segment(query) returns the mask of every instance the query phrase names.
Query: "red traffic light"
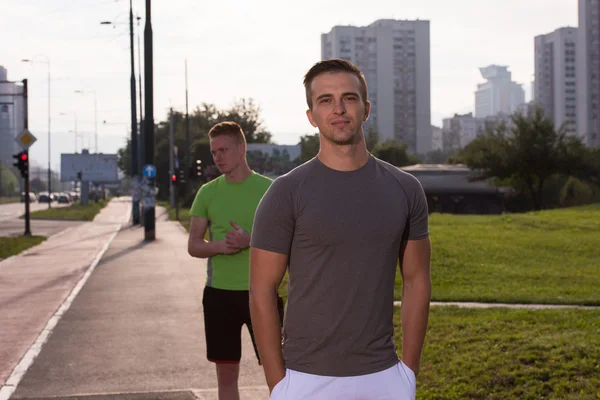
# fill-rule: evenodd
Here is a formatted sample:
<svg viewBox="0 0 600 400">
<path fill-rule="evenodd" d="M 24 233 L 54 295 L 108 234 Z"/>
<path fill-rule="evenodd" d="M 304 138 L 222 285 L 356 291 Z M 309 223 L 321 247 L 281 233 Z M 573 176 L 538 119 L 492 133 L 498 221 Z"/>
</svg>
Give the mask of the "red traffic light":
<svg viewBox="0 0 600 400">
<path fill-rule="evenodd" d="M 21 153 L 20 157 L 22 161 L 26 161 L 28 157 L 27 154 L 23 153 Z"/>
<path fill-rule="evenodd" d="M 172 182 L 176 182 L 177 181 L 177 177 L 176 175 L 172 175 L 171 180 Z"/>
</svg>

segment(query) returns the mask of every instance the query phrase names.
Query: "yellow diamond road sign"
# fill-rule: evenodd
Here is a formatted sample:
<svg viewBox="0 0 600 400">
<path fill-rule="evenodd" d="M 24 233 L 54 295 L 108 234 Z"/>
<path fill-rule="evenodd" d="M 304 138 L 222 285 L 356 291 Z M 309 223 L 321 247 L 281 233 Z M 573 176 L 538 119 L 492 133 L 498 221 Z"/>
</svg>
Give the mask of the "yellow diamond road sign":
<svg viewBox="0 0 600 400">
<path fill-rule="evenodd" d="M 26 150 L 37 140 L 35 136 L 30 132 L 26 129 L 24 129 L 16 138 L 16 140 L 23 149 L 24 150 Z"/>
</svg>

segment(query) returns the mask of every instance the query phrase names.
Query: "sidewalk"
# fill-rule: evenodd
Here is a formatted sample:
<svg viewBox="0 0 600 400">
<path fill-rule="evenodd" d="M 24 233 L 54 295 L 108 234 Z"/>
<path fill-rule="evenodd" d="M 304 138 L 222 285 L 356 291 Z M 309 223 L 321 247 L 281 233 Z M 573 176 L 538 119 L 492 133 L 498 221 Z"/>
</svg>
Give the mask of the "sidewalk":
<svg viewBox="0 0 600 400">
<path fill-rule="evenodd" d="M 206 360 L 202 308 L 202 293 L 206 276 L 206 261 L 191 258 L 187 253 L 187 234 L 178 222 L 160 221 L 162 212 L 157 209 L 156 241 L 143 242 L 143 227 L 125 227 L 118 234 L 71 306 L 64 314 L 33 364 L 24 376 L 11 398 L 16 399 L 67 398 L 80 399 L 92 394 L 103 395 L 101 399 L 217 399 L 215 366 Z M 267 399 L 268 393 L 262 369 L 257 363 L 247 330 L 243 328 L 243 352 L 239 383 L 242 400 Z"/>
<path fill-rule="evenodd" d="M 110 238 L 115 235 L 121 224 L 129 218 L 129 203 L 124 200 L 114 200 L 91 222 L 67 229 L 51 237 L 43 243 L 20 254 L 0 262 L 0 331 L 0 400 L 6 397 L 14 388 L 22 373 L 35 357 L 37 349 L 29 349 L 35 343 L 39 351 L 39 347 L 51 332 L 52 326 L 60 317 L 56 314 L 63 303 L 68 304 L 77 293 L 73 292 L 99 254 L 104 250 Z"/>
</svg>

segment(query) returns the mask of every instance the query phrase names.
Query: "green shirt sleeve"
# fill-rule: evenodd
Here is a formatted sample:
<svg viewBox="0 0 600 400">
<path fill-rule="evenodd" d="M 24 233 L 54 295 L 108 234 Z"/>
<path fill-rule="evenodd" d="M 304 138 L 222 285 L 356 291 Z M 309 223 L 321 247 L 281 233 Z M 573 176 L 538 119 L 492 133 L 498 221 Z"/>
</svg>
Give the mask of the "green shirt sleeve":
<svg viewBox="0 0 600 400">
<path fill-rule="evenodd" d="M 206 185 L 201 186 L 196 195 L 193 203 L 190 210 L 190 215 L 197 217 L 202 218 L 208 219 L 208 203 Z"/>
</svg>

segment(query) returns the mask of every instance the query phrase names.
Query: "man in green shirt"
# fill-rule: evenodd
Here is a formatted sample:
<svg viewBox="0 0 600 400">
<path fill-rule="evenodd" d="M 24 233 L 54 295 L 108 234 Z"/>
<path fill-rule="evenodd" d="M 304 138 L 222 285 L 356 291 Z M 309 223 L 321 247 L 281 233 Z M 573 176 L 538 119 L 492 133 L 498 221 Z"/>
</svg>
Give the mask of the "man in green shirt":
<svg viewBox="0 0 600 400">
<path fill-rule="evenodd" d="M 246 323 L 252 338 L 257 358 L 260 360 L 254 339 L 249 310 L 249 251 L 250 235 L 256 209 L 272 180 L 251 170 L 246 159 L 246 140 L 242 129 L 236 122 L 220 122 L 209 131 L 210 147 L 215 163 L 222 175 L 199 188 L 191 209 L 191 222 L 188 249 L 189 255 L 199 258 L 208 258 L 207 280 L 203 295 L 204 318 L 208 360 L 216 364 L 220 400 L 239 399 L 238 381 L 241 352 L 241 328 Z M 282 300 L 278 300 L 281 319 L 283 311 Z M 208 228 L 210 241 L 205 241 L 205 235 Z"/>
</svg>

